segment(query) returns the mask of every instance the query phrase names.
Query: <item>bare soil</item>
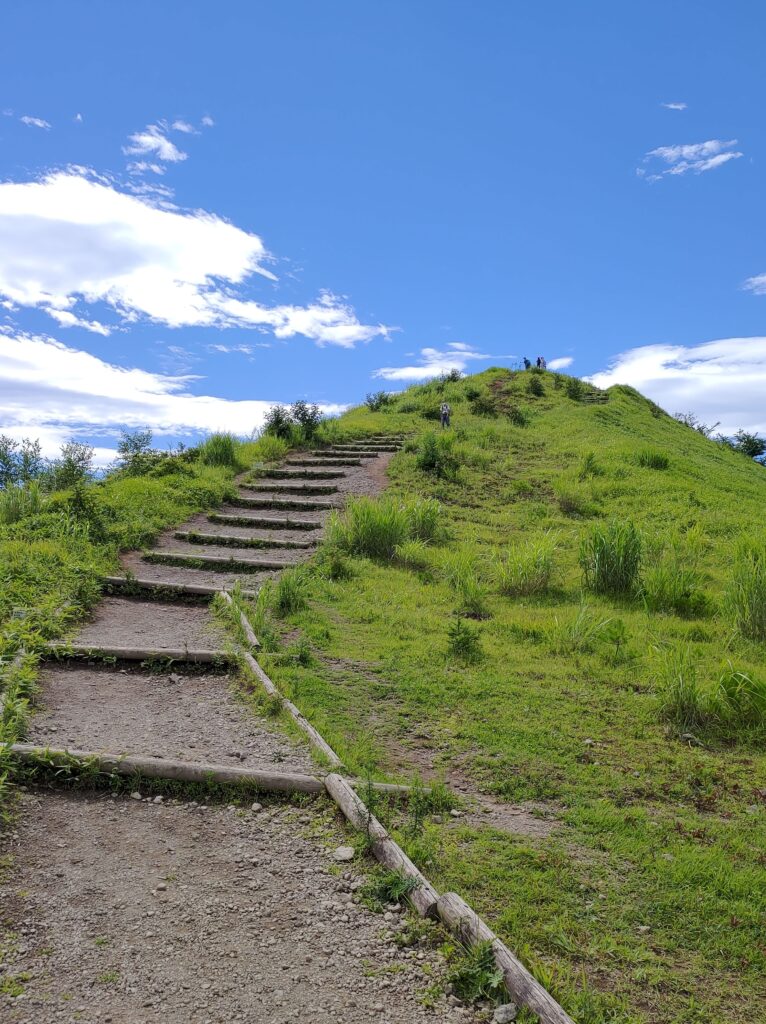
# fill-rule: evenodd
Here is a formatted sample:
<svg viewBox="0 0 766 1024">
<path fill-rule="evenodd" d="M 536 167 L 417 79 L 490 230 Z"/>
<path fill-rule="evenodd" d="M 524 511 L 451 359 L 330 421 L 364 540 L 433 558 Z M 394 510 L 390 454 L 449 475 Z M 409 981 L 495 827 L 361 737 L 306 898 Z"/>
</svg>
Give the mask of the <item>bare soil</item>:
<svg viewBox="0 0 766 1024">
<path fill-rule="evenodd" d="M 0 994 L 0 1018 L 10 1024 L 151 1024 L 296 1024 L 307 1020 L 319 1024 L 427 1024 L 476 1020 L 474 1013 L 437 995 L 433 1010 L 422 1006 L 421 996 L 444 972 L 443 962 L 424 944 L 400 949 L 395 938 L 405 925 L 399 912 L 376 915 L 354 902 L 360 880 L 355 870 L 340 872 L 316 832 L 332 837 L 331 815 L 319 803 L 304 809 L 277 806 L 258 813 L 97 795 L 28 793 L 19 829 L 6 837 L 0 852 L 15 859 L 16 869 L 0 888 L 0 904 L 16 936 L 1 970 L 24 989 L 21 995 Z"/>
<path fill-rule="evenodd" d="M 166 673 L 73 664 L 48 664 L 41 673 L 42 709 L 33 717 L 28 740 L 54 746 L 211 762 L 310 773 L 315 771 L 308 748 L 298 744 L 273 729 L 244 702 L 235 696 L 235 682 L 224 674 L 183 674 L 182 668 Z"/>
</svg>

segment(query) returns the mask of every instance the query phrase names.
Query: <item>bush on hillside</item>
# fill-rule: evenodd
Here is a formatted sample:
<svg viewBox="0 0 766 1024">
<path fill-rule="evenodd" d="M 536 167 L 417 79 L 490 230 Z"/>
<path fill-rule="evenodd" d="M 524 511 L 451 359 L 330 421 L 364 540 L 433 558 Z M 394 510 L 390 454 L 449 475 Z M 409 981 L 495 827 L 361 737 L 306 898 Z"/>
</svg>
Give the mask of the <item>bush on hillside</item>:
<svg viewBox="0 0 766 1024">
<path fill-rule="evenodd" d="M 584 391 L 582 383 L 579 378 L 573 377 L 567 377 L 564 386 L 565 393 L 567 397 L 574 401 L 581 401 Z"/>
<path fill-rule="evenodd" d="M 44 468 L 40 442 L 26 438 L 18 441 L 6 435 L 0 435 L 0 489 L 9 487 L 19 484 L 25 484 L 37 479 L 43 474 Z"/>
<path fill-rule="evenodd" d="M 762 542 L 742 541 L 737 548 L 732 575 L 724 596 L 724 605 L 729 617 L 738 633 L 749 640 L 766 641 L 766 545 Z"/>
<path fill-rule="evenodd" d="M 596 527 L 581 543 L 579 559 L 586 587 L 596 593 L 615 596 L 630 596 L 638 590 L 642 555 L 642 539 L 638 530 L 632 522 L 614 520 L 605 527 Z"/>
<path fill-rule="evenodd" d="M 394 401 L 394 396 L 387 392 L 382 391 L 368 393 L 365 400 L 366 405 L 370 411 L 375 412 L 382 410 Z"/>
<path fill-rule="evenodd" d="M 457 618 L 455 622 L 448 627 L 448 655 L 453 658 L 466 664 L 472 664 L 478 662 L 483 656 L 479 631 L 465 622 L 461 618 Z"/>
<path fill-rule="evenodd" d="M 292 418 L 288 409 L 284 406 L 276 404 L 270 408 L 265 418 L 263 430 L 264 433 L 281 439 L 288 442 L 292 441 L 293 435 L 293 425 Z"/>
<path fill-rule="evenodd" d="M 497 404 L 495 398 L 491 395 L 485 392 L 479 392 L 474 398 L 469 401 L 470 410 L 473 414 L 483 416 L 492 417 L 497 415 Z"/>
<path fill-rule="evenodd" d="M 527 390 L 529 394 L 535 397 L 542 397 L 545 393 L 542 377 L 538 374 L 530 375 L 527 384 Z"/>
<path fill-rule="evenodd" d="M 237 452 L 239 441 L 233 434 L 225 432 L 211 434 L 198 447 L 198 457 L 201 464 L 215 467 L 235 469 L 238 465 Z"/>
<path fill-rule="evenodd" d="M 416 459 L 416 464 L 419 469 L 444 479 L 455 479 L 460 464 L 454 451 L 454 440 L 453 435 L 444 433 L 440 434 L 430 432 L 423 435 L 418 445 Z"/>
<path fill-rule="evenodd" d="M 298 427 L 300 431 L 302 439 L 307 442 L 312 440 L 316 433 L 322 418 L 319 408 L 317 404 L 310 404 L 303 400 L 296 400 L 291 407 L 291 419 Z"/>
<path fill-rule="evenodd" d="M 646 569 L 642 578 L 641 592 L 645 605 L 650 612 L 670 612 L 687 617 L 704 614 L 708 608 L 708 601 L 701 589 L 701 574 L 691 565 L 684 564 L 683 559 L 677 553 L 673 553 L 663 561 Z"/>
<path fill-rule="evenodd" d="M 506 409 L 506 414 L 511 423 L 516 426 L 523 427 L 527 425 L 529 421 L 528 415 L 517 405 L 511 405 Z"/>
</svg>

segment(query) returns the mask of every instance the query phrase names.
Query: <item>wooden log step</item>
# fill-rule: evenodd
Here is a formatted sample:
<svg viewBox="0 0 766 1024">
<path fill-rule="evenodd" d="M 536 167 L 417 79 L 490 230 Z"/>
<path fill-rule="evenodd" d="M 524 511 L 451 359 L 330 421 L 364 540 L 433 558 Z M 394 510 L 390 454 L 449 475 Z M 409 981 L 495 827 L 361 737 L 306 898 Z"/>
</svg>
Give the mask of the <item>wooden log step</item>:
<svg viewBox="0 0 766 1024">
<path fill-rule="evenodd" d="M 318 484 L 290 483 L 280 479 L 270 483 L 268 478 L 261 478 L 258 482 L 239 484 L 240 490 L 257 493 L 275 493 L 302 496 L 321 495 L 328 495 L 338 493 L 338 485 L 330 484 Z"/>
<path fill-rule="evenodd" d="M 294 563 L 264 559 L 255 559 L 233 556 L 229 557 L 214 555 L 199 555 L 184 551 L 157 550 L 147 552 L 142 555 L 142 559 L 150 564 L 181 565 L 194 569 L 227 569 L 234 572 L 256 572 L 284 570 Z"/>
<path fill-rule="evenodd" d="M 47 651 L 58 659 L 74 659 L 113 660 L 135 662 L 168 661 L 179 663 L 224 665 L 233 663 L 232 657 L 223 650 L 152 648 L 154 649 L 111 646 L 88 645 L 60 642 L 52 642 L 47 645 Z"/>
<path fill-rule="evenodd" d="M 186 596 L 197 597 L 203 599 L 211 599 L 219 592 L 220 588 L 202 584 L 162 583 L 157 581 L 125 576 L 103 576 L 101 580 L 104 590 L 108 593 L 118 591 L 125 596 L 146 592 L 151 592 L 156 597 L 171 600 L 175 597 Z M 257 598 L 257 591 L 242 590 L 242 595 L 248 598 Z"/>
<path fill-rule="evenodd" d="M 332 446 L 332 451 L 338 454 L 354 454 L 367 455 L 371 454 L 376 455 L 383 453 L 400 451 L 400 446 L 383 445 L 379 446 L 336 446 Z"/>
<path fill-rule="evenodd" d="M 218 534 L 194 531 L 179 531 L 174 532 L 174 538 L 190 543 L 204 545 L 230 546 L 235 548 L 276 549 L 312 549 L 316 544 L 316 540 L 286 540 L 265 538 L 245 537 L 227 534 Z"/>
<path fill-rule="evenodd" d="M 255 472 L 252 478 L 254 482 L 269 479 L 294 480 L 333 480 L 345 478 L 347 474 L 341 469 L 320 469 L 279 469 L 269 470 L 262 473 Z M 284 465 L 300 465 L 296 461 Z"/>
<path fill-rule="evenodd" d="M 264 529 L 285 530 L 296 530 L 307 531 L 321 529 L 322 523 L 285 517 L 264 517 L 223 513 L 210 513 L 207 518 L 210 522 L 224 524 Z"/>
<path fill-rule="evenodd" d="M 336 467 L 358 467 L 362 465 L 361 459 L 355 458 L 328 458 L 318 459 L 290 459 L 283 464 L 287 467 L 321 467 L 325 466 Z"/>
<path fill-rule="evenodd" d="M 442 921 L 468 948 L 490 942 L 497 966 L 502 973 L 506 989 L 515 1002 L 530 1009 L 539 1019 L 542 1024 L 574 1024 L 573 1020 L 475 912 L 456 893 L 446 893 L 437 899 L 437 914 Z"/>
<path fill-rule="evenodd" d="M 319 511 L 330 510 L 336 507 L 332 502 L 317 500 L 306 500 L 279 498 L 258 498 L 241 496 L 228 500 L 228 504 L 243 508 L 287 510 L 298 511 L 302 510 L 309 511 Z"/>
<path fill-rule="evenodd" d="M 18 742 L 8 747 L 13 755 L 24 763 L 43 766 L 72 766 L 74 762 L 81 762 L 83 767 L 97 766 L 103 773 L 149 778 L 204 783 L 249 784 L 264 792 L 321 794 L 325 791 L 323 782 L 318 777 L 294 773 L 280 773 L 206 763 L 186 762 L 174 759 L 71 749 L 53 749 Z"/>
</svg>

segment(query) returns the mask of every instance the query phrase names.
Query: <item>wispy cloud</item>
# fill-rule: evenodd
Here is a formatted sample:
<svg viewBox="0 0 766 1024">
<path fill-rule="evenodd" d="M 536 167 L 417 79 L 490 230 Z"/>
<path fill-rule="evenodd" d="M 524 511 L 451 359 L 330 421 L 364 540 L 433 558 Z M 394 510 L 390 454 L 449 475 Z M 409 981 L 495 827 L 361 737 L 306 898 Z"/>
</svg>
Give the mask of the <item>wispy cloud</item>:
<svg viewBox="0 0 766 1024">
<path fill-rule="evenodd" d="M 214 119 L 208 115 L 204 115 L 201 120 L 201 124 L 206 127 L 211 127 L 215 125 Z"/>
<path fill-rule="evenodd" d="M 766 295 L 766 272 L 749 278 L 743 283 L 742 288 L 757 295 Z"/>
<path fill-rule="evenodd" d="M 171 126 L 172 129 L 186 134 L 197 134 L 197 129 L 195 129 L 193 125 L 186 121 L 178 119 L 174 121 Z"/>
<path fill-rule="evenodd" d="M 706 422 L 720 422 L 722 431 L 731 435 L 739 428 L 766 434 L 766 410 L 763 399 L 766 388 L 766 336 L 717 340 L 694 346 L 666 345 L 660 344 L 634 348 L 617 355 L 607 369 L 587 378 L 598 387 L 605 388 L 615 384 L 630 384 L 654 400 L 670 413 L 692 411 Z"/>
<path fill-rule="evenodd" d="M 427 379 L 455 370 L 464 371 L 471 360 L 486 360 L 494 357 L 477 351 L 473 346 L 460 342 L 452 342 L 447 344 L 446 351 L 428 347 L 421 350 L 417 365 L 379 368 L 371 375 L 377 378 L 400 381 Z"/>
<path fill-rule="evenodd" d="M 51 128 L 51 124 L 45 120 L 37 117 L 26 115 L 22 115 L 19 120 L 27 126 L 48 130 Z"/>
<path fill-rule="evenodd" d="M 86 308 L 100 302 L 124 324 L 143 319 L 173 327 L 245 327 L 273 333 L 277 338 L 306 337 L 319 344 L 349 348 L 390 332 L 384 324 L 363 324 L 347 300 L 326 290 L 308 305 L 266 305 L 242 293 L 256 276 L 277 282 L 269 266 L 273 261 L 261 238 L 205 211 L 181 211 L 144 196 L 122 192 L 104 178 L 95 179 L 80 169 L 54 173 L 36 182 L 0 183 L 0 295 L 18 306 L 40 308 L 62 324 L 62 311 L 72 327 L 101 322 L 105 318 Z"/>
<path fill-rule="evenodd" d="M 568 368 L 574 361 L 573 357 L 559 357 L 548 361 L 547 365 L 549 369 L 556 370 Z"/>
<path fill-rule="evenodd" d="M 665 108 L 671 110 L 678 111 L 682 111 L 686 109 L 688 105 L 684 102 L 662 102 L 660 105 Z"/>
<path fill-rule="evenodd" d="M 667 175 L 678 176 L 689 173 L 700 174 L 718 167 L 732 160 L 742 157 L 743 153 L 732 148 L 738 144 L 736 139 L 726 141 L 714 139 L 702 143 L 692 144 L 682 144 L 655 148 L 647 153 L 643 162 L 650 165 L 648 172 L 644 167 L 637 168 L 637 174 L 650 182 L 656 181 Z"/>
<path fill-rule="evenodd" d="M 83 117 L 81 113 L 77 113 L 74 118 L 75 123 L 82 123 L 83 121 Z"/>
<path fill-rule="evenodd" d="M 229 346 L 222 344 L 213 344 L 208 346 L 208 351 L 224 353 L 239 353 L 248 355 L 252 355 L 253 347 L 250 345 L 242 344 Z"/>
<path fill-rule="evenodd" d="M 260 427 L 273 402 L 265 400 L 234 401 L 208 395 L 194 395 L 189 388 L 200 378 L 188 375 L 171 376 L 116 365 L 47 337 L 2 333 L 0 348 L 0 407 L 2 411 L 1 431 L 16 437 L 28 436 L 41 438 L 48 454 L 55 454 L 57 446 L 69 436 L 101 433 L 116 435 L 120 428 L 150 427 L 158 434 L 194 437 L 206 432 L 224 429 L 245 435 Z M 325 405 L 322 410 L 329 415 L 341 411 L 343 406 Z M 109 449 L 103 449 L 106 460 L 114 453 Z"/>
<path fill-rule="evenodd" d="M 187 159 L 188 154 L 180 150 L 167 136 L 168 127 L 164 123 L 160 123 L 148 125 L 145 129 L 129 136 L 128 145 L 122 148 L 125 155 L 154 156 L 158 159 L 167 162 L 179 162 Z"/>
</svg>

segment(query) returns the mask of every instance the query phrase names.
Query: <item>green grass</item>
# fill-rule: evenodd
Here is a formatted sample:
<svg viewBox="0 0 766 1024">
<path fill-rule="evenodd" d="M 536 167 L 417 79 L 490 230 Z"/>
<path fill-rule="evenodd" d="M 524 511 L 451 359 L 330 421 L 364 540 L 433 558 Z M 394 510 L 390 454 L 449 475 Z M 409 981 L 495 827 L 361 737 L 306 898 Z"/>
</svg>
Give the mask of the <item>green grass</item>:
<svg viewBox="0 0 766 1024">
<path fill-rule="evenodd" d="M 548 837 L 507 833 L 477 821 L 444 826 L 426 824 L 422 836 L 401 838 L 441 891 L 458 890 L 552 990 L 580 1024 L 651 1022 L 655 1024 L 746 1024 L 758 1019 L 766 999 L 763 953 L 766 942 L 766 757 L 759 725 L 766 650 L 760 630 L 760 569 L 737 551 L 763 517 L 766 471 L 665 415 L 630 388 L 611 388 L 607 403 L 587 400 L 593 389 L 545 373 L 543 396 L 527 395 L 526 375 L 491 369 L 477 378 L 412 388 L 376 412 L 354 408 L 335 423 L 336 437 L 401 431 L 415 436 L 389 467 L 391 500 L 436 499 L 447 544 L 375 559 L 346 555 L 352 572 L 337 580 L 318 570 L 312 580 L 308 606 L 271 628 L 297 630 L 311 642 L 313 665 L 275 663 L 270 672 L 356 772 L 364 774 L 373 758 L 377 776 L 407 780 L 417 768 L 462 774 L 470 786 L 498 800 L 543 807 L 558 825 Z M 555 534 L 554 577 L 538 593 L 502 593 L 496 565 L 518 546 L 519 556 Z M 451 480 L 417 467 L 418 441 L 442 400 L 450 402 L 458 468 Z M 596 528 L 606 537 L 607 592 L 584 591 L 580 552 Z M 672 699 L 687 711 L 671 714 L 660 665 L 662 652 L 688 650 L 694 674 Z M 460 621 L 480 636 L 481 657 L 474 661 L 450 655 L 449 632 Z M 464 622 L 464 581 L 478 588 L 487 619 Z M 694 739 L 683 739 L 682 719 L 700 706 L 708 713 Z M 468 389 L 491 396 L 497 415 L 473 414 Z M 645 449 L 667 453 L 670 464 L 659 473 L 638 463 Z M 642 538 L 639 560 L 634 535 L 617 534 L 612 522 L 633 524 Z M 580 511 L 561 508 L 562 493 L 572 494 Z M 522 410 L 525 427 L 510 421 L 511 408 Z"/>
</svg>

